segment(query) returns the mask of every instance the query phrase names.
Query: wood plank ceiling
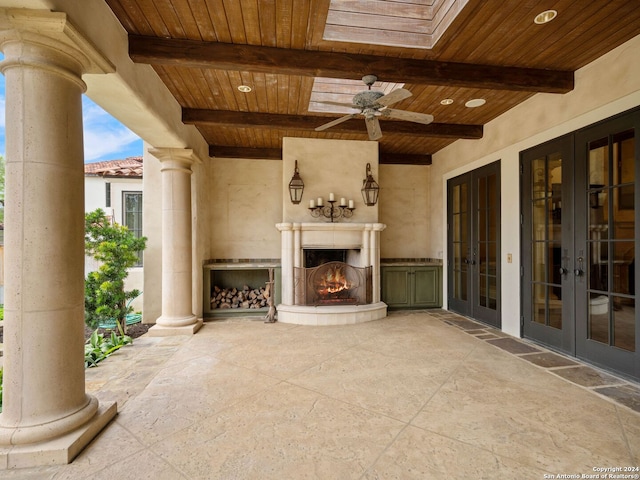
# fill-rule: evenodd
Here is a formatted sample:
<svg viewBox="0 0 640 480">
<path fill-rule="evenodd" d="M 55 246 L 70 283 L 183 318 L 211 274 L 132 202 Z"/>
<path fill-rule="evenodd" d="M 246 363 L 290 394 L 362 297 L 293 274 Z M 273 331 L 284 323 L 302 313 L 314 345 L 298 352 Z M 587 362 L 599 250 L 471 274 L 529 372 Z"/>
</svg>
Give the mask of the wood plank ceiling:
<svg viewBox="0 0 640 480">
<path fill-rule="evenodd" d="M 209 144 L 211 156 L 254 158 L 281 158 L 282 137 L 292 137 L 367 140 L 365 123 L 361 116 L 319 133 L 313 129 L 344 114 L 308 112 L 315 77 L 359 80 L 365 74 L 376 74 L 380 81 L 400 83 L 414 95 L 392 106 L 397 109 L 432 114 L 436 119 L 429 125 L 386 119 L 381 121 L 383 136 L 379 141 L 382 163 L 430 164 L 432 154 L 460 138 L 481 138 L 483 125 L 540 91 L 560 96 L 573 89 L 573 72 L 640 33 L 640 11 L 636 0 L 543 0 L 537 1 L 469 0 L 433 48 L 408 48 L 327 40 L 323 37 L 331 0 L 105 0 L 129 34 L 129 53 L 134 62 L 151 64 L 183 109 L 183 122 L 195 125 Z M 558 11 L 557 18 L 545 25 L 534 24 L 534 16 L 549 8 Z M 388 9 L 401 0 L 368 0 L 369 5 Z M 487 103 L 474 109 L 465 106 L 466 101 L 483 98 Z M 238 91 L 240 84 L 252 87 L 248 94 Z M 453 99 L 451 105 L 441 105 L 443 99 Z"/>
</svg>

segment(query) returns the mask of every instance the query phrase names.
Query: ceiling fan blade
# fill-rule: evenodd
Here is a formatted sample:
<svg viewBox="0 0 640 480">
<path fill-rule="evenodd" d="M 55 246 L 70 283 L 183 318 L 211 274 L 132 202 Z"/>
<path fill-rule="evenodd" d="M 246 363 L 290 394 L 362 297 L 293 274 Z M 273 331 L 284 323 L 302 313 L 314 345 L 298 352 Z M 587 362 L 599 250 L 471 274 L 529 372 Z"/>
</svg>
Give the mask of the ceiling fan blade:
<svg viewBox="0 0 640 480">
<path fill-rule="evenodd" d="M 356 109 L 360 109 L 360 107 L 356 105 L 338 102 L 330 101 L 314 101 L 311 103 L 315 103 L 329 105 L 345 107 Z"/>
<path fill-rule="evenodd" d="M 388 94 L 381 97 L 376 100 L 377 103 L 383 105 L 388 106 L 394 103 L 396 103 L 412 96 L 412 93 L 408 90 L 401 88 L 393 91 Z"/>
<path fill-rule="evenodd" d="M 353 118 L 357 116 L 359 114 L 349 114 L 345 116 L 344 116 L 332 121 L 315 128 L 315 131 L 322 131 L 329 128 L 339 124 Z"/>
<path fill-rule="evenodd" d="M 372 115 L 368 115 L 365 117 L 365 121 L 370 141 L 371 140 L 377 140 L 381 138 L 382 134 L 379 121 L 377 117 Z"/>
<path fill-rule="evenodd" d="M 434 119 L 433 115 L 394 109 L 387 108 L 380 111 L 381 115 L 385 117 L 408 121 L 424 124 L 428 124 L 432 123 Z"/>
</svg>

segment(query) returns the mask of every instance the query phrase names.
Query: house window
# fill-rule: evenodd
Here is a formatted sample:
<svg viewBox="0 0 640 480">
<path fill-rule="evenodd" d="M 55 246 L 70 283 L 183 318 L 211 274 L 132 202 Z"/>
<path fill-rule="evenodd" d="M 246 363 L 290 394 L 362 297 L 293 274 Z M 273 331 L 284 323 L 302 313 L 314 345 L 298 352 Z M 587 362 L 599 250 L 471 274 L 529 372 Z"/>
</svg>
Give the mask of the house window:
<svg viewBox="0 0 640 480">
<path fill-rule="evenodd" d="M 138 237 L 142 237 L 142 192 L 123 192 L 123 224 Z M 142 266 L 143 260 L 142 252 L 138 252 L 138 262 L 135 266 Z"/>
</svg>

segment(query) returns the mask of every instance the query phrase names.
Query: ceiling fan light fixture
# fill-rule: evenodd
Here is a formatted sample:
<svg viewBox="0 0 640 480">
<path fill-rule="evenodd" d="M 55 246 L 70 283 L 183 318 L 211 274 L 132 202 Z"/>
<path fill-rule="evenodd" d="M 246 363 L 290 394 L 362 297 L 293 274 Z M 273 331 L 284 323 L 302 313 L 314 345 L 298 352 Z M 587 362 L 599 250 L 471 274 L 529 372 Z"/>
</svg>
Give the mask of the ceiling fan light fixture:
<svg viewBox="0 0 640 480">
<path fill-rule="evenodd" d="M 450 98 L 447 98 L 440 101 L 441 106 L 442 105 L 450 105 L 454 103 L 454 100 Z"/>
<path fill-rule="evenodd" d="M 240 92 L 244 93 L 248 93 L 252 91 L 252 89 L 250 86 L 246 85 L 241 85 L 237 87 Z"/>
<path fill-rule="evenodd" d="M 555 19 L 558 13 L 556 10 L 547 10 L 542 12 L 535 16 L 534 21 L 535 24 L 540 25 L 545 24 Z"/>
<path fill-rule="evenodd" d="M 474 108 L 479 107 L 485 104 L 487 100 L 480 98 L 476 99 L 474 99 L 470 100 L 465 103 L 465 106 L 469 108 Z"/>
</svg>

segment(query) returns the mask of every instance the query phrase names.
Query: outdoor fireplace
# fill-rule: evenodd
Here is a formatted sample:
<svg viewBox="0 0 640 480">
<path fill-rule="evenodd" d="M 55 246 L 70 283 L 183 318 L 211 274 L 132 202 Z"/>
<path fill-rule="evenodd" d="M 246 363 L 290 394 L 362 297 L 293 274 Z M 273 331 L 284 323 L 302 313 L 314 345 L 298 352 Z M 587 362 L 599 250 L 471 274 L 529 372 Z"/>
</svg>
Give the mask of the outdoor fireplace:
<svg viewBox="0 0 640 480">
<path fill-rule="evenodd" d="M 309 268 L 301 267 L 295 268 L 295 305 L 327 306 L 336 305 L 360 305 L 372 303 L 372 296 L 371 280 L 372 276 L 372 267 L 356 267 L 340 261 L 333 261 Z"/>
<path fill-rule="evenodd" d="M 379 235 L 386 225 L 376 223 L 282 223 L 276 225 L 282 234 L 282 274 L 281 283 L 282 303 L 277 306 L 279 322 L 311 325 L 340 325 L 364 322 L 384 318 L 388 307 L 380 300 Z"/>
</svg>

